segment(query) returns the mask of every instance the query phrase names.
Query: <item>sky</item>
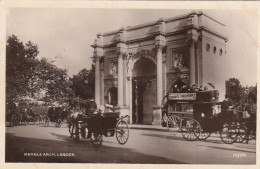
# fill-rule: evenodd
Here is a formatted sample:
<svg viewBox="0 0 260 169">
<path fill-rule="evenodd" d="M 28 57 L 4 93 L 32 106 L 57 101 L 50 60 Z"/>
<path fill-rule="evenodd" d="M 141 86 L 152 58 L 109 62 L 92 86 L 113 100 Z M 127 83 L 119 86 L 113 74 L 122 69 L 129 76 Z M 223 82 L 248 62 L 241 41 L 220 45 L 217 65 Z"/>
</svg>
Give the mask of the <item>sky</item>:
<svg viewBox="0 0 260 169">
<path fill-rule="evenodd" d="M 45 57 L 59 67 L 67 69 L 69 76 L 75 75 L 84 68 L 90 68 L 91 64 L 91 58 L 93 55 L 93 48 L 89 45 L 92 45 L 96 36 L 99 32 L 107 32 L 117 30 L 122 27 L 132 26 L 164 18 L 185 14 L 191 12 L 191 10 L 161 9 L 163 10 L 151 9 L 96 9 L 40 8 L 13 8 L 8 11 L 7 20 L 7 37 L 13 34 L 17 36 L 23 42 L 31 41 L 38 45 L 40 52 L 38 56 L 40 58 Z M 257 80 L 257 49 L 259 49 L 257 42 L 257 22 L 256 11 L 236 10 L 201 10 L 206 14 L 226 25 L 225 28 L 226 31 L 221 33 L 226 35 L 229 39 L 227 43 L 227 50 L 228 54 L 225 61 L 230 63 L 226 74 L 227 78 L 234 77 L 239 79 L 242 85 L 255 85 Z"/>
</svg>

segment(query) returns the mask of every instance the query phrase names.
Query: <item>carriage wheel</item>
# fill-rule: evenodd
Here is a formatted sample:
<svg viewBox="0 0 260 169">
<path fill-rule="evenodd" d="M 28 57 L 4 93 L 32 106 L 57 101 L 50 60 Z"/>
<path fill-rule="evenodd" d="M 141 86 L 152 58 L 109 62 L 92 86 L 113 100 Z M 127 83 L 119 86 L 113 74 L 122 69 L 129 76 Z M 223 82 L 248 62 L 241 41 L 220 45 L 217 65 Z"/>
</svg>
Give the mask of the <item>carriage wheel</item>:
<svg viewBox="0 0 260 169">
<path fill-rule="evenodd" d="M 55 123 L 55 126 L 59 128 L 61 127 L 61 120 L 62 119 L 58 118 Z"/>
<path fill-rule="evenodd" d="M 44 126 L 47 127 L 49 126 L 50 118 L 46 116 L 44 119 Z"/>
<path fill-rule="evenodd" d="M 198 139 L 196 138 L 199 138 L 201 132 L 201 128 L 199 123 L 194 119 L 190 118 L 186 118 L 184 119 L 183 119 L 181 128 L 181 132 L 184 139 L 188 141 L 194 141 Z"/>
<path fill-rule="evenodd" d="M 249 135 L 249 140 L 257 139 L 256 138 L 256 132 L 252 130 Z"/>
<path fill-rule="evenodd" d="M 162 118 L 163 121 L 162 126 L 165 127 L 165 125 L 166 125 L 167 128 L 169 129 L 169 126 L 168 126 L 168 120 L 169 120 L 167 114 L 165 112 Z M 164 124 L 166 124 L 164 125 Z"/>
<path fill-rule="evenodd" d="M 86 138 L 88 135 L 88 125 L 89 124 L 85 123 L 80 122 L 79 125 L 79 131 L 81 135 L 81 138 L 86 139 Z"/>
<path fill-rule="evenodd" d="M 33 119 L 34 125 L 39 124 L 41 123 L 38 121 L 40 121 L 38 117 L 37 117 Z"/>
<path fill-rule="evenodd" d="M 198 138 L 200 140 L 206 140 L 209 136 L 210 138 L 211 132 L 202 131 L 204 130 L 202 129 L 200 134 Z"/>
<path fill-rule="evenodd" d="M 237 136 L 235 127 L 232 127 L 232 126 L 228 124 L 224 124 L 222 130 L 220 132 L 220 136 L 222 141 L 227 144 L 231 144 L 235 142 L 236 140 L 236 138 Z"/>
<path fill-rule="evenodd" d="M 120 145 L 121 143 L 122 145 L 126 143 L 128 141 L 129 135 L 129 129 L 127 123 L 124 121 L 120 120 L 120 122 L 119 120 L 116 126 L 116 138 Z"/>
<path fill-rule="evenodd" d="M 179 117 L 175 115 L 171 115 L 173 116 L 169 116 L 169 118 L 167 122 L 168 130 L 172 131 L 173 128 L 181 128 L 182 118 Z"/>
<path fill-rule="evenodd" d="M 246 129 L 244 128 L 240 128 L 236 129 L 236 132 L 237 136 L 235 142 L 239 143 L 243 142 L 246 138 Z"/>
<path fill-rule="evenodd" d="M 34 120 L 34 124 L 40 124 L 40 118 L 38 117 L 37 116 Z"/>
<path fill-rule="evenodd" d="M 92 144 L 96 147 L 97 147 L 101 146 L 102 142 L 103 139 L 101 126 L 99 124 L 95 124 L 94 126 L 93 124 L 91 139 Z"/>
<path fill-rule="evenodd" d="M 70 133 L 72 137 L 72 138 L 75 142 L 79 142 L 80 141 L 79 132 L 78 124 L 74 124 L 70 126 L 72 127 L 71 128 Z"/>
</svg>

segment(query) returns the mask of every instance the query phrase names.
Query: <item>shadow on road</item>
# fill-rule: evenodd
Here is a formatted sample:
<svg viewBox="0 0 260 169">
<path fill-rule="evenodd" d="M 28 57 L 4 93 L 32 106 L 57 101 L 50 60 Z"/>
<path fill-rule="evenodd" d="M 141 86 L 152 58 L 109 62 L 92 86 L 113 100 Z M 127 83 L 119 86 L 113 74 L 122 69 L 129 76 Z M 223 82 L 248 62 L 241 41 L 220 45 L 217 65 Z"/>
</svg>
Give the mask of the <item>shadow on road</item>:
<svg viewBox="0 0 260 169">
<path fill-rule="evenodd" d="M 183 141 L 187 142 L 187 140 L 186 140 L 181 136 L 182 137 L 175 136 L 177 135 L 171 135 L 173 136 L 169 135 L 151 134 L 143 134 L 141 135 L 147 136 L 161 138 L 173 140 Z M 224 143 L 220 140 L 214 140 L 208 139 L 206 140 L 202 140 L 198 142 L 207 142 L 221 144 L 226 144 Z"/>
<path fill-rule="evenodd" d="M 250 151 L 238 149 L 225 147 L 221 147 L 211 146 L 199 145 L 197 146 L 207 147 L 215 149 L 225 150 L 228 151 L 237 151 L 245 153 L 256 153 L 256 151 Z"/>
<path fill-rule="evenodd" d="M 9 133 L 6 133 L 6 151 L 5 158 L 6 162 L 26 162 L 59 163 L 124 163 L 147 164 L 183 164 L 182 162 L 168 159 L 162 157 L 135 152 L 135 150 L 129 148 L 121 147 L 115 147 L 103 145 L 99 148 L 94 148 L 90 141 L 84 141 L 76 143 L 69 138 L 69 136 L 61 135 L 56 134 L 52 133 L 53 135 L 57 136 L 57 140 L 38 139 L 32 138 L 19 137 Z M 59 156 L 60 153 L 71 153 L 76 156 Z M 24 153 L 38 153 L 37 156 L 25 156 Z M 43 152 L 44 153 L 50 153 L 54 156 L 43 156 Z M 38 154 L 42 154 L 41 156 Z"/>
</svg>

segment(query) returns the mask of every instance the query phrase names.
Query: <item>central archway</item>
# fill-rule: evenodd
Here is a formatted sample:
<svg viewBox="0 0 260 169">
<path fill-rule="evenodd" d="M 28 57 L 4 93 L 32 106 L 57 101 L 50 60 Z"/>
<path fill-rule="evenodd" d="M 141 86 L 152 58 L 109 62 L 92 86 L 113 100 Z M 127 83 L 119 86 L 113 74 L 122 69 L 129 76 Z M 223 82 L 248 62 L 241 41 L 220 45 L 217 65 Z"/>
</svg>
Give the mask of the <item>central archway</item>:
<svg viewBox="0 0 260 169">
<path fill-rule="evenodd" d="M 133 123 L 138 124 L 152 124 L 153 118 L 153 107 L 156 103 L 156 64 L 151 60 L 147 58 L 141 58 L 134 63 L 132 74 L 133 81 L 132 88 L 132 97 L 133 95 L 132 104 L 132 119 Z"/>
</svg>

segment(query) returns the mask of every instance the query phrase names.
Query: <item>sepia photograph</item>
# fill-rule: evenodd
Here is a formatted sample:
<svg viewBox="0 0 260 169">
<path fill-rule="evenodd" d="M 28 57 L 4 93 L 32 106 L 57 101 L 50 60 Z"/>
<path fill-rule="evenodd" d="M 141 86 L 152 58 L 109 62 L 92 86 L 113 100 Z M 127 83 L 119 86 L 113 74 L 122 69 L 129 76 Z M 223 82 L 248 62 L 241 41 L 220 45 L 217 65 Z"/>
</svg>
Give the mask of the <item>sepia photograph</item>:
<svg viewBox="0 0 260 169">
<path fill-rule="evenodd" d="M 257 54 L 259 47 L 257 39 L 258 21 L 258 10 L 210 9 L 177 9 L 91 8 L 32 8 L 9 8 L 6 15 L 5 98 L 5 163 L 56 163 L 117 164 L 203 164 L 226 165 L 256 165 L 257 88 Z"/>
</svg>

